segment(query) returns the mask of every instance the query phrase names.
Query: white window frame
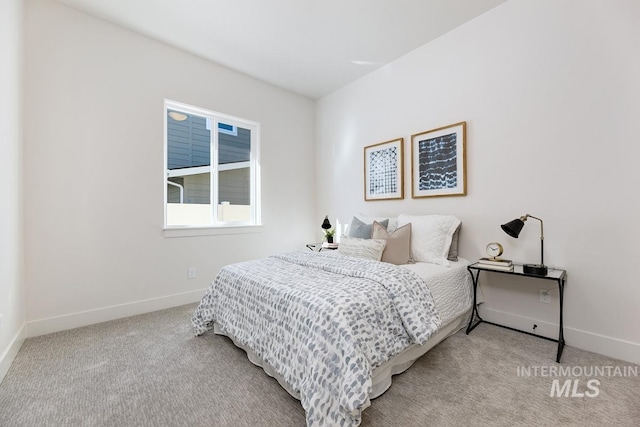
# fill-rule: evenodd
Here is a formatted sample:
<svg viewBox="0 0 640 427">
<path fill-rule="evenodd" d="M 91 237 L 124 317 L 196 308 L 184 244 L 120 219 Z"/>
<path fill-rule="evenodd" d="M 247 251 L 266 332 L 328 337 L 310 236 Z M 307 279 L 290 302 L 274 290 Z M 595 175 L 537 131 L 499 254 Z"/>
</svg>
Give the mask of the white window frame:
<svg viewBox="0 0 640 427">
<path fill-rule="evenodd" d="M 170 100 L 164 99 L 164 152 L 163 175 L 164 199 L 164 231 L 165 237 L 173 237 L 218 234 L 228 234 L 258 232 L 262 224 L 261 219 L 260 155 L 260 123 Z M 198 168 L 193 173 L 211 172 L 211 184 L 210 188 L 212 213 L 211 223 L 207 225 L 167 225 L 167 179 L 172 176 L 190 174 L 185 171 L 180 172 L 176 171 L 172 172 L 167 170 L 168 156 L 168 114 L 170 110 L 201 116 L 210 120 L 212 145 L 211 154 L 211 166 Z M 246 167 L 250 168 L 250 193 L 251 217 L 249 221 L 226 222 L 218 220 L 218 206 L 220 202 L 218 196 L 218 175 L 220 171 Z M 229 165 L 218 165 L 218 132 L 231 133 L 225 129 L 218 129 L 219 122 L 233 126 L 236 133 L 239 126 L 251 130 L 251 142 L 250 161 Z"/>
</svg>

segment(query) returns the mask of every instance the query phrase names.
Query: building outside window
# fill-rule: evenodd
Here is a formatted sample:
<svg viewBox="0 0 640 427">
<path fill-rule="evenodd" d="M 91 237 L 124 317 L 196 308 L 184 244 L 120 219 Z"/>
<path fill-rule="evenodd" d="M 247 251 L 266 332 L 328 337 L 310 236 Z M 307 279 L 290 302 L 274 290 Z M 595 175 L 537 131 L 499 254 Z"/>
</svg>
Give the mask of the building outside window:
<svg viewBox="0 0 640 427">
<path fill-rule="evenodd" d="M 171 101 L 165 101 L 165 227 L 218 227 L 260 225 L 259 158 L 259 123 Z"/>
</svg>

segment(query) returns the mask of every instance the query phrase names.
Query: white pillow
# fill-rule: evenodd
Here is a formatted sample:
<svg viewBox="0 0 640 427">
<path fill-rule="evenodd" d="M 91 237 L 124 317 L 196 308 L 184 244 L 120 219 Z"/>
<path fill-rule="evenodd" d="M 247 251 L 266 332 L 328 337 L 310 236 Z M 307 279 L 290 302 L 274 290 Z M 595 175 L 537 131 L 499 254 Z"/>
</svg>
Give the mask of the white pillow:
<svg viewBox="0 0 640 427">
<path fill-rule="evenodd" d="M 403 215 L 398 216 L 398 227 L 411 223 L 411 256 L 415 262 L 427 262 L 445 266 L 449 266 L 448 255 L 452 240 L 452 237 L 461 222 L 457 217 L 449 215 Z"/>
<path fill-rule="evenodd" d="M 397 217 L 370 216 L 360 213 L 355 215 L 358 219 L 367 224 L 371 224 L 374 221 L 380 222 L 388 218 L 389 222 L 387 226 L 387 231 L 392 234 L 398 227 L 398 221 Z"/>
<path fill-rule="evenodd" d="M 338 252 L 344 255 L 380 261 L 386 244 L 386 240 L 380 239 L 362 239 L 343 235 L 341 237 Z"/>
</svg>

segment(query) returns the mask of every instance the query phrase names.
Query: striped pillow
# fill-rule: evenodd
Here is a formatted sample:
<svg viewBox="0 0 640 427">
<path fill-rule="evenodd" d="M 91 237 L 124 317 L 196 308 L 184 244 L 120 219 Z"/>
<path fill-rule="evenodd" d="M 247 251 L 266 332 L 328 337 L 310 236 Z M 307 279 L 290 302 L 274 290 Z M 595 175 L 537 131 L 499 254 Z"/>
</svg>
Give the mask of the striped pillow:
<svg viewBox="0 0 640 427">
<path fill-rule="evenodd" d="M 340 243 L 339 242 L 338 252 L 344 255 L 373 260 L 380 261 L 387 241 L 383 239 L 365 239 L 346 236 L 341 236 Z"/>
</svg>

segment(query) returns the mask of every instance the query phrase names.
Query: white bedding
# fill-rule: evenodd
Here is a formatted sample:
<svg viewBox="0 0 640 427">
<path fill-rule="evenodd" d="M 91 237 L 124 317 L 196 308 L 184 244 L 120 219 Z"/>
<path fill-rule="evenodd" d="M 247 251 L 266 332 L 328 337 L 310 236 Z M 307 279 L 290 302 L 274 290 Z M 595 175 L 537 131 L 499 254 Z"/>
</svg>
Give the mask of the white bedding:
<svg viewBox="0 0 640 427">
<path fill-rule="evenodd" d="M 448 323 L 455 318 L 466 312 L 471 308 L 473 301 L 471 277 L 466 267 L 470 263 L 465 259 L 460 257 L 457 262 L 450 261 L 449 267 L 428 263 L 419 263 L 402 265 L 402 267 L 409 269 L 418 275 L 427 282 L 432 294 L 443 325 Z"/>
</svg>

